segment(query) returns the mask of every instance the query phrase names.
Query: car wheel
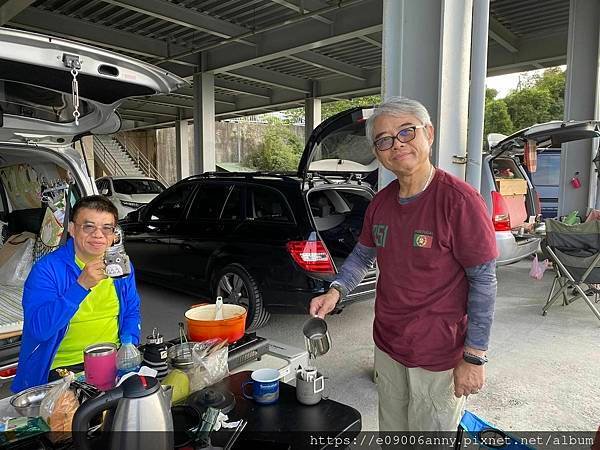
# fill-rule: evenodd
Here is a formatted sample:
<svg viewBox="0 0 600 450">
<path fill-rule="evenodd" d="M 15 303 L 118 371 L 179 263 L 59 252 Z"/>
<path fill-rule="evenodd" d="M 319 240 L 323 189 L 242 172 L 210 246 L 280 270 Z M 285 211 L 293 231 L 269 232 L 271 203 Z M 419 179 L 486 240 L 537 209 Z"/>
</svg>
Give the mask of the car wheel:
<svg viewBox="0 0 600 450">
<path fill-rule="evenodd" d="M 231 264 L 226 266 L 218 272 L 214 291 L 216 296 L 221 296 L 224 303 L 236 304 L 243 306 L 247 309 L 246 330 L 253 331 L 263 326 L 268 322 L 270 315 L 265 309 L 261 293 L 256 282 L 244 267 L 238 264 Z"/>
</svg>

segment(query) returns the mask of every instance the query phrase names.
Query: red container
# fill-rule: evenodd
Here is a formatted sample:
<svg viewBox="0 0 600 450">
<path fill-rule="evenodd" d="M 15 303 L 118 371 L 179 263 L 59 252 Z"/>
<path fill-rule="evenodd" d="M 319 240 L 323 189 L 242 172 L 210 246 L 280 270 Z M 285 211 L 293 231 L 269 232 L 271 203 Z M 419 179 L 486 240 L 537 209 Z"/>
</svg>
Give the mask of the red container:
<svg viewBox="0 0 600 450">
<path fill-rule="evenodd" d="M 189 339 L 196 342 L 216 338 L 227 340 L 229 344 L 234 343 L 244 335 L 247 312 L 245 308 L 239 305 L 227 304 L 223 304 L 223 320 L 214 320 L 216 309 L 215 304 L 204 304 L 202 305 L 195 305 L 185 313 L 188 335 Z"/>
<path fill-rule="evenodd" d="M 113 343 L 100 343 L 89 346 L 84 349 L 84 367 L 86 382 L 93 385 L 103 392 L 111 389 L 115 386 L 115 382 L 117 370 L 117 346 Z"/>
</svg>

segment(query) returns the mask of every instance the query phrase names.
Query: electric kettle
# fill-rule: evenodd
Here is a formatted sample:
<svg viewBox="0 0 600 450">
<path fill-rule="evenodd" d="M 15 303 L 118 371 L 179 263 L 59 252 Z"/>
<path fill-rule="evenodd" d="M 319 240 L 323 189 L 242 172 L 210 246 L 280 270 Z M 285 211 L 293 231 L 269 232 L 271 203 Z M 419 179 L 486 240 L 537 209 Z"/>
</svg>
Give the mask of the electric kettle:
<svg viewBox="0 0 600 450">
<path fill-rule="evenodd" d="M 109 411 L 104 420 L 103 425 L 104 432 L 108 432 L 109 448 L 113 450 L 122 449 L 133 450 L 152 449 L 161 450 L 174 448 L 173 424 L 170 406 L 170 395 L 164 391 L 156 378 L 142 376 L 137 374 L 128 378 L 117 387 L 96 398 L 84 402 L 75 413 L 72 424 L 74 446 L 78 449 L 87 450 L 91 448 L 90 442 L 87 436 L 90 421 L 104 411 Z"/>
</svg>

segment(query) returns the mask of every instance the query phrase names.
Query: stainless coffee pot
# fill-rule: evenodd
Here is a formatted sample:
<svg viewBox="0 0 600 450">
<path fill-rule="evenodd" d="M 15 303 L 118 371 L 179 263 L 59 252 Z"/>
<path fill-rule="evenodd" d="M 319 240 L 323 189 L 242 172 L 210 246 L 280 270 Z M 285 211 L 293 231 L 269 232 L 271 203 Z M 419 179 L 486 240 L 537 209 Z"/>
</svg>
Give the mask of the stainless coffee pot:
<svg viewBox="0 0 600 450">
<path fill-rule="evenodd" d="M 331 341 L 325 320 L 318 317 L 312 317 L 304 324 L 303 331 L 306 349 L 309 354 L 309 358 L 313 359 L 319 356 L 326 354 L 331 348 Z"/>
<path fill-rule="evenodd" d="M 169 393 L 165 392 L 156 378 L 142 376 L 137 374 L 128 378 L 117 387 L 96 398 L 86 401 L 79 407 L 74 416 L 72 425 L 74 447 L 78 449 L 87 450 L 91 448 L 87 436 L 90 421 L 106 410 L 111 411 L 105 418 L 103 425 L 103 430 L 109 433 L 109 449 L 114 450 L 120 449 L 135 450 L 142 450 L 152 449 L 161 450 L 174 448 L 173 425 Z"/>
</svg>

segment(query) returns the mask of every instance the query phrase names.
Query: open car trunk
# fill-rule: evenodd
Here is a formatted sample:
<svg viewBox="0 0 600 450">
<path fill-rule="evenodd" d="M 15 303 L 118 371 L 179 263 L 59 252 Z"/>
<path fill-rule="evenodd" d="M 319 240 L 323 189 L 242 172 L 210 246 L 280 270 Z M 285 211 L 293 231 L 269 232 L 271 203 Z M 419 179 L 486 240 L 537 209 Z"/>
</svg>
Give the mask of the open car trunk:
<svg viewBox="0 0 600 450">
<path fill-rule="evenodd" d="M 67 153 L 74 152 L 69 156 L 56 150 L 40 148 L 25 148 L 15 145 L 6 144 L 0 146 L 0 381 L 6 377 L 6 369 L 17 362 L 19 346 L 23 324 L 22 295 L 24 282 L 34 262 L 59 247 L 64 234 L 64 223 L 69 221 L 67 203 L 71 203 L 84 192 L 91 192 L 91 182 L 82 171 L 78 173 L 73 170 L 74 165 L 70 158 L 76 155 L 73 149 L 65 149 Z"/>
<path fill-rule="evenodd" d="M 360 235 L 366 210 L 373 196 L 372 190 L 359 186 L 341 186 L 331 187 L 328 186 L 314 189 L 308 192 L 308 200 L 312 217 L 317 231 L 332 258 L 337 272 L 352 251 Z M 359 299 L 363 295 L 372 290 L 376 279 L 376 271 L 374 265 L 357 288 L 349 294 L 346 300 L 348 302 Z"/>
</svg>

